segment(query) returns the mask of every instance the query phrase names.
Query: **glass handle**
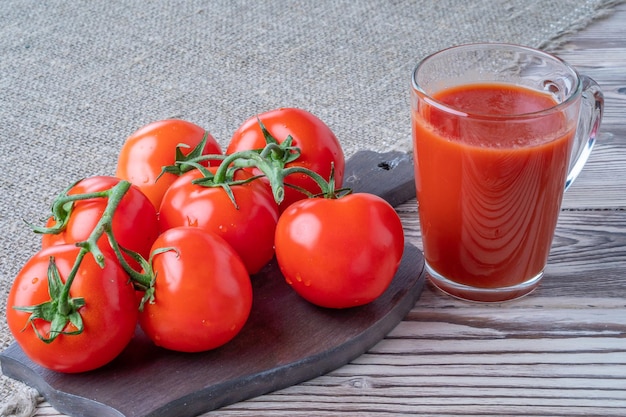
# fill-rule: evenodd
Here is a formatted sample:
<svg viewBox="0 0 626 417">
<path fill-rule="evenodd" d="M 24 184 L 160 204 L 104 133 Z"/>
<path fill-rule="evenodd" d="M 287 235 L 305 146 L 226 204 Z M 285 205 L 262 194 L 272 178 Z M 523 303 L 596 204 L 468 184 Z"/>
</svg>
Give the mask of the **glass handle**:
<svg viewBox="0 0 626 417">
<path fill-rule="evenodd" d="M 576 134 L 574 150 L 576 152 L 571 162 L 565 184 L 565 191 L 569 188 L 581 172 L 589 157 L 596 141 L 596 137 L 600 126 L 604 109 L 604 96 L 598 84 L 591 78 L 581 74 L 582 88 L 582 94 L 581 113 Z"/>
</svg>

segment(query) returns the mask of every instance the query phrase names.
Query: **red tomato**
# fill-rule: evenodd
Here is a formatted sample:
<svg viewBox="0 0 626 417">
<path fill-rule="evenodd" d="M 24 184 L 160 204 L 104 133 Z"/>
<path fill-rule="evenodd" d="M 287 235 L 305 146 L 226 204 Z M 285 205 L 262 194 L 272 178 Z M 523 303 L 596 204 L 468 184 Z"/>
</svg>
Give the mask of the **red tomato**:
<svg viewBox="0 0 626 417">
<path fill-rule="evenodd" d="M 266 142 L 260 126 L 257 117 L 276 140 L 281 144 L 290 134 L 293 139 L 293 145 L 301 149 L 301 155 L 295 161 L 288 163 L 285 167 L 292 167 L 297 166 L 306 168 L 318 173 L 328 181 L 333 163 L 334 167 L 334 177 L 337 189 L 342 185 L 345 167 L 345 158 L 339 142 L 334 134 L 326 124 L 314 115 L 304 110 L 293 108 L 281 108 L 258 115 L 249 119 L 236 130 L 225 153 L 230 154 L 239 151 L 264 148 Z M 316 182 L 304 174 L 290 174 L 285 180 L 285 184 L 292 184 L 303 188 L 314 194 L 320 193 L 320 189 Z M 286 187 L 284 199 L 280 206 L 281 212 L 294 202 L 308 196 L 290 187 Z"/>
<path fill-rule="evenodd" d="M 395 210 L 384 200 L 372 194 L 356 193 L 336 199 L 316 198 L 296 202 L 284 211 L 277 224 L 275 243 L 278 264 L 287 282 L 305 299 L 319 306 L 334 308 L 344 308 L 362 305 L 371 302 L 386 290 L 398 268 L 404 250 L 404 236 L 401 222 Z"/>
<path fill-rule="evenodd" d="M 198 352 L 216 348 L 226 343 L 236 336 L 247 321 L 252 305 L 252 289 L 249 277 L 244 266 L 239 257 L 231 247 L 217 235 L 195 227 L 180 227 L 165 231 L 155 242 L 153 249 L 171 247 L 176 249 L 153 255 L 153 269 L 156 275 L 154 290 L 154 303 L 146 302 L 139 318 L 142 329 L 155 344 L 171 350 L 187 352 Z"/>
<path fill-rule="evenodd" d="M 241 185 L 236 185 L 231 187 L 238 209 L 232 202 L 222 187 L 207 187 L 191 183 L 195 179 L 201 178 L 202 174 L 198 169 L 184 174 L 172 184 L 164 196 L 160 210 L 159 221 L 161 231 L 180 226 L 195 226 L 216 233 L 232 246 L 239 255 L 250 274 L 255 274 L 274 257 L 274 234 L 278 216 L 278 209 L 270 190 L 264 184 L 257 180 Z M 238 170 L 234 179 L 243 179 L 250 176 L 246 171 Z"/>
<path fill-rule="evenodd" d="M 112 219 L 112 231 L 119 245 L 127 249 L 137 252 L 146 259 L 149 257 L 152 244 L 159 234 L 157 212 L 145 195 L 137 187 L 131 186 L 120 202 Z M 93 198 L 85 200 L 76 201 L 65 229 L 60 234 L 43 234 L 42 239 L 42 247 L 45 248 L 57 244 L 74 243 L 86 240 L 94 229 L 106 208 L 108 199 L 104 198 Z M 96 176 L 81 180 L 70 189 L 68 194 L 72 195 L 104 191 L 112 188 L 120 182 L 119 178 L 104 176 Z M 105 234 L 99 239 L 99 247 L 104 251 L 112 251 Z M 55 224 L 54 219 L 50 217 L 46 227 L 50 227 Z M 126 258 L 133 267 L 138 265 L 127 256 Z"/>
<path fill-rule="evenodd" d="M 84 297 L 85 305 L 77 310 L 83 319 L 84 331 L 76 335 L 61 334 L 48 344 L 40 340 L 31 325 L 27 321 L 31 313 L 14 310 L 14 306 L 23 307 L 36 305 L 50 300 L 47 273 L 50 257 L 53 255 L 63 283 L 68 276 L 80 249 L 74 245 L 68 244 L 54 246 L 40 251 L 27 261 L 15 279 L 8 296 L 6 313 L 9 327 L 15 339 L 25 353 L 33 362 L 52 370 L 67 373 L 83 372 L 103 366 L 112 360 L 122 351 L 132 338 L 137 324 L 138 311 L 135 291 L 127 275 L 113 258 L 105 257 L 105 268 L 99 268 L 91 254 L 85 255 L 70 289 L 70 297 Z M 50 328 L 50 322 L 35 318 L 34 323 L 41 335 L 47 335 Z M 64 331 L 72 331 L 77 328 L 68 323 Z"/>
<path fill-rule="evenodd" d="M 202 155 L 211 154 L 222 154 L 221 148 L 215 139 L 201 127 L 187 121 L 175 119 L 168 119 L 151 123 L 141 128 L 129 136 L 123 145 L 118 158 L 116 173 L 117 177 L 127 180 L 138 187 L 150 200 L 158 210 L 162 197 L 166 190 L 178 176 L 171 173 L 165 173 L 159 178 L 163 167 L 174 165 L 176 158 L 176 147 L 182 143 L 189 147 L 181 149 L 184 155 L 188 155 L 192 150 L 200 144 L 205 134 L 207 135 L 207 141 L 202 151 Z M 219 164 L 218 160 L 212 164 Z"/>
</svg>

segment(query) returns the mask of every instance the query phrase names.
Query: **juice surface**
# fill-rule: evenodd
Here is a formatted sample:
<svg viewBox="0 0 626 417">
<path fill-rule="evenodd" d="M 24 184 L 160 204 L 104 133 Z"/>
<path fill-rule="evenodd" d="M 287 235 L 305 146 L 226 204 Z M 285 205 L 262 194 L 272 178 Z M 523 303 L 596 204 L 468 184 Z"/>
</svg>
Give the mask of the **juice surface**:
<svg viewBox="0 0 626 417">
<path fill-rule="evenodd" d="M 481 114 L 477 118 L 452 115 L 422 102 L 413 115 L 416 184 L 425 258 L 431 267 L 450 280 L 473 287 L 496 288 L 517 285 L 541 273 L 546 264 L 558 216 L 575 128 L 562 113 L 555 111 L 533 117 L 504 118 L 497 115 L 529 113 L 553 107 L 557 103 L 549 95 L 516 86 L 500 84 L 478 84 L 457 87 L 435 94 L 434 99 L 466 112 Z"/>
</svg>

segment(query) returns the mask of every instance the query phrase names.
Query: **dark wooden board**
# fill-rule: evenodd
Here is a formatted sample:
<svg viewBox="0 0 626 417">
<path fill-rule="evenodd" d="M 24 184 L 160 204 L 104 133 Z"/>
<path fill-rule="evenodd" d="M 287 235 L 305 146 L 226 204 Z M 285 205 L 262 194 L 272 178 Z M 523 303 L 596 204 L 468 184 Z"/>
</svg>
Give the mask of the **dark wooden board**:
<svg viewBox="0 0 626 417">
<path fill-rule="evenodd" d="M 421 252 L 413 245 L 406 245 L 401 265 L 389 288 L 382 296 L 369 305 L 345 310 L 333 310 L 316 307 L 297 296 L 285 282 L 274 260 L 253 278 L 254 299 L 251 315 L 242 332 L 225 346 L 212 351 L 194 354 L 172 352 L 154 346 L 139 329 L 131 343 L 117 359 L 103 368 L 82 374 L 68 375 L 48 371 L 31 362 L 15 343 L 0 354 L 0 362 L 4 374 L 34 387 L 59 411 L 74 417 L 188 417 L 302 382 L 334 370 L 367 351 L 399 323 L 417 301 L 424 285 L 424 262 Z M 411 157 L 398 153 L 379 154 L 361 151 L 348 161 L 346 172 L 346 184 L 355 190 L 376 193 L 395 205 L 415 196 Z"/>
</svg>

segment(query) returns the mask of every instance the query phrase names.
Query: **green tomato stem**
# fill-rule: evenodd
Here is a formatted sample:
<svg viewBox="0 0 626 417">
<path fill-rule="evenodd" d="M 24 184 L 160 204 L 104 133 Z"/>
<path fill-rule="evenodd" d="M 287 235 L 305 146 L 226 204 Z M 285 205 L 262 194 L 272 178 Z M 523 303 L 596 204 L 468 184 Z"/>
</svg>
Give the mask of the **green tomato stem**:
<svg viewBox="0 0 626 417">
<path fill-rule="evenodd" d="M 70 301 L 70 297 L 69 292 L 72 284 L 77 274 L 78 269 L 80 266 L 84 257 L 89 251 L 85 247 L 81 247 L 81 249 L 78 254 L 71 270 L 62 288 L 58 301 L 57 307 L 60 314 L 64 316 L 68 316 L 72 311 L 72 304 Z"/>
<path fill-rule="evenodd" d="M 297 166 L 293 166 L 283 170 L 283 176 L 287 176 L 293 174 L 299 173 L 304 174 L 308 176 L 313 179 L 320 188 L 321 193 L 319 194 L 330 197 L 334 195 L 334 181 L 327 181 L 320 175 L 316 172 L 306 168 Z"/>
<path fill-rule="evenodd" d="M 76 243 L 81 248 L 71 270 L 67 277 L 62 290 L 58 306 L 60 313 L 67 315 L 70 308 L 69 299 L 69 291 L 84 257 L 87 253 L 91 252 L 98 265 L 102 268 L 105 266 L 105 258 L 98 245 L 98 241 L 103 234 L 110 230 L 113 216 L 122 198 L 130 188 L 131 184 L 127 181 L 121 181 L 110 189 L 102 192 L 83 194 L 67 197 L 74 197 L 73 201 L 84 199 L 93 198 L 94 193 L 100 196 L 108 196 L 108 201 L 104 212 L 86 241 Z M 118 258 L 125 263 L 122 255 Z M 115 244 L 117 247 L 117 242 L 109 237 Z"/>
<path fill-rule="evenodd" d="M 284 181 L 283 168 L 277 164 L 273 164 L 269 159 L 263 156 L 263 152 L 260 154 L 254 151 L 244 151 L 232 154 L 231 162 L 235 168 L 239 168 L 254 167 L 260 170 L 268 180 L 270 184 L 275 201 L 279 204 L 284 200 Z M 277 145 L 269 144 L 265 148 L 273 148 Z M 220 180 L 216 173 L 216 182 Z M 222 163 L 219 168 L 226 164 Z"/>
</svg>

